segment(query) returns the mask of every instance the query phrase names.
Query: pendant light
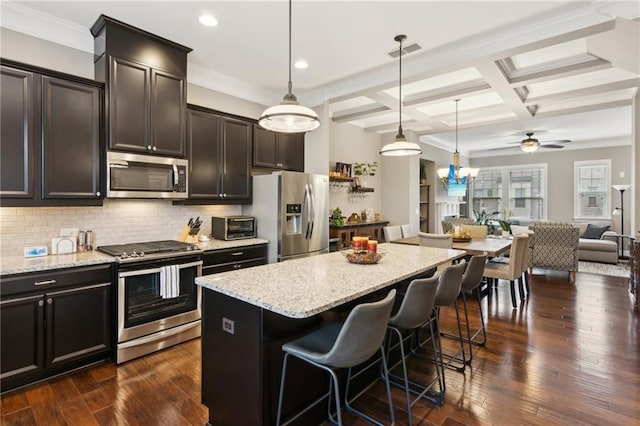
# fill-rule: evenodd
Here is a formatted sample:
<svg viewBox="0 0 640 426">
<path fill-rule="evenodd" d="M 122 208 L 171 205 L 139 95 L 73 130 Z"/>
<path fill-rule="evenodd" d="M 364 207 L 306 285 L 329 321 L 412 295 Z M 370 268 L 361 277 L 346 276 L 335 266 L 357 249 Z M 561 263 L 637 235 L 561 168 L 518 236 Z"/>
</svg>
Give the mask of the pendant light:
<svg viewBox="0 0 640 426">
<path fill-rule="evenodd" d="M 442 182 L 446 185 L 449 183 L 463 184 L 470 183 L 477 177 L 479 170 L 478 168 L 472 168 L 464 167 L 460 168 L 459 163 L 460 154 L 458 150 L 458 102 L 461 100 L 456 98 L 455 103 L 456 108 L 455 117 L 455 151 L 453 155 L 453 163 L 447 168 L 442 168 L 437 170 L 438 175 Z"/>
<path fill-rule="evenodd" d="M 289 133 L 300 133 L 310 131 L 316 129 L 320 124 L 318 116 L 312 109 L 299 104 L 296 97 L 292 92 L 291 69 L 291 38 L 292 29 L 291 18 L 292 0 L 289 0 L 289 69 L 288 92 L 283 98 L 282 102 L 278 105 L 267 108 L 263 113 L 259 119 L 258 124 L 265 129 L 278 132 Z"/>
<path fill-rule="evenodd" d="M 384 156 L 403 156 L 418 155 L 422 153 L 422 151 L 417 143 L 408 142 L 406 137 L 403 133 L 402 124 L 402 44 L 406 39 L 406 35 L 398 35 L 393 39 L 399 43 L 399 122 L 398 133 L 395 138 L 393 143 L 387 144 L 381 149 L 380 154 Z"/>
</svg>

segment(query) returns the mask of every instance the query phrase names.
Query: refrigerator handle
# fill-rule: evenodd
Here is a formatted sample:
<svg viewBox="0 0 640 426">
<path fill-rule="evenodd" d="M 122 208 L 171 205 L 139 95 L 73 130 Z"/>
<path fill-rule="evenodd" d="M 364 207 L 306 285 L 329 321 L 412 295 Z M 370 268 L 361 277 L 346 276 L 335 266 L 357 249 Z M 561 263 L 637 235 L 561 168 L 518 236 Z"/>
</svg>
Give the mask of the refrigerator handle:
<svg viewBox="0 0 640 426">
<path fill-rule="evenodd" d="M 310 213 L 311 206 L 310 195 L 309 186 L 307 183 L 305 186 L 305 207 L 307 210 L 306 218 L 307 220 L 305 235 L 305 239 L 309 239 L 310 237 L 310 224 L 311 226 Z"/>
<path fill-rule="evenodd" d="M 311 226 L 310 228 L 309 239 L 312 237 L 314 228 L 315 220 L 315 199 L 313 186 L 309 183 L 310 205 L 310 209 L 309 213 Z"/>
</svg>

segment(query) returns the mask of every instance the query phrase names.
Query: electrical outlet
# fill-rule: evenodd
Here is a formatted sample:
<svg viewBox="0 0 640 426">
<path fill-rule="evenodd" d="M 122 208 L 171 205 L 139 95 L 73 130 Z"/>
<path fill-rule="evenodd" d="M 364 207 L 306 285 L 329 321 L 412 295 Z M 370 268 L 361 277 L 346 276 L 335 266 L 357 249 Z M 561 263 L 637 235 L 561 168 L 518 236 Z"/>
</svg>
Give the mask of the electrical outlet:
<svg viewBox="0 0 640 426">
<path fill-rule="evenodd" d="M 59 234 L 60 237 L 72 237 L 76 238 L 78 235 L 79 229 L 77 228 L 61 228 Z"/>
<path fill-rule="evenodd" d="M 235 323 L 234 321 L 224 317 L 222 319 L 222 330 L 226 332 L 233 335 L 235 334 Z"/>
</svg>

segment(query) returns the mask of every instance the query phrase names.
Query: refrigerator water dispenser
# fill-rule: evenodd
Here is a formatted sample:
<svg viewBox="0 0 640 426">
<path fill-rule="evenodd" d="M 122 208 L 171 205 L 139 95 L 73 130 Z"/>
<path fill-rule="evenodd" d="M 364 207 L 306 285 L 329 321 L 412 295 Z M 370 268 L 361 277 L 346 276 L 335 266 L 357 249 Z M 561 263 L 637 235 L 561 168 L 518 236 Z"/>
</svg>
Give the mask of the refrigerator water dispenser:
<svg viewBox="0 0 640 426">
<path fill-rule="evenodd" d="M 301 234 L 302 232 L 302 209 L 301 204 L 286 204 L 285 230 L 284 231 L 286 235 Z"/>
</svg>

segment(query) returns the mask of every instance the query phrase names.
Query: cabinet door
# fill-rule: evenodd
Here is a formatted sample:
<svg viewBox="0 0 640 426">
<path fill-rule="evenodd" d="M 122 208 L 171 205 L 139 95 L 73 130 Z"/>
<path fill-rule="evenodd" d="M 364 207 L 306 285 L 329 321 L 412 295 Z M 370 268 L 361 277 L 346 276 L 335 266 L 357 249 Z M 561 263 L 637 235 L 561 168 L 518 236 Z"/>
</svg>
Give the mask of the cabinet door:
<svg viewBox="0 0 640 426">
<path fill-rule="evenodd" d="M 288 170 L 304 172 L 304 133 L 296 133 L 292 134 L 282 133 L 278 133 L 277 155 L 278 159 L 278 167 Z"/>
<path fill-rule="evenodd" d="M 258 125 L 254 125 L 253 165 L 257 167 L 263 167 L 276 168 L 278 163 L 276 153 L 277 133 L 264 129 Z"/>
<path fill-rule="evenodd" d="M 223 199 L 227 200 L 251 202 L 251 188 L 250 159 L 252 135 L 252 124 L 239 120 L 225 119 L 221 122 L 223 123 L 222 134 L 224 142 L 223 147 L 222 182 Z"/>
<path fill-rule="evenodd" d="M 43 152 L 42 199 L 57 198 L 100 198 L 100 119 L 101 92 L 99 88 L 50 77 L 42 77 L 42 146 Z"/>
<path fill-rule="evenodd" d="M 117 58 L 110 58 L 109 87 L 110 94 L 109 105 L 109 145 L 111 149 L 139 152 L 150 152 L 152 147 L 149 133 L 150 97 L 150 68 L 141 64 Z"/>
<path fill-rule="evenodd" d="M 2 66 L 0 72 L 0 196 L 4 198 L 34 198 L 34 160 L 36 156 L 34 150 L 35 146 L 34 87 L 34 77 L 33 73 Z"/>
<path fill-rule="evenodd" d="M 185 124 L 186 92 L 184 79 L 166 72 L 151 69 L 151 138 L 152 152 L 175 157 L 185 158 L 186 149 L 185 138 Z"/>
<path fill-rule="evenodd" d="M 188 110 L 188 134 L 190 178 L 189 183 L 189 199 L 218 199 L 220 192 L 219 176 L 221 172 L 218 165 L 221 150 L 220 145 L 220 116 L 200 111 Z"/>
<path fill-rule="evenodd" d="M 14 380 L 26 374 L 41 372 L 44 367 L 44 299 L 42 294 L 29 297 L 18 297 L 0 302 L 0 345 L 2 349 L 0 353 L 0 377 L 3 382 L 3 390 L 10 386 L 4 380 Z"/>
<path fill-rule="evenodd" d="M 103 283 L 69 290 L 47 293 L 46 298 L 46 322 L 47 326 L 46 339 L 46 363 L 48 367 L 87 357 L 100 352 L 106 352 L 110 350 L 111 333 L 110 322 L 110 295 L 111 283 Z"/>
</svg>

